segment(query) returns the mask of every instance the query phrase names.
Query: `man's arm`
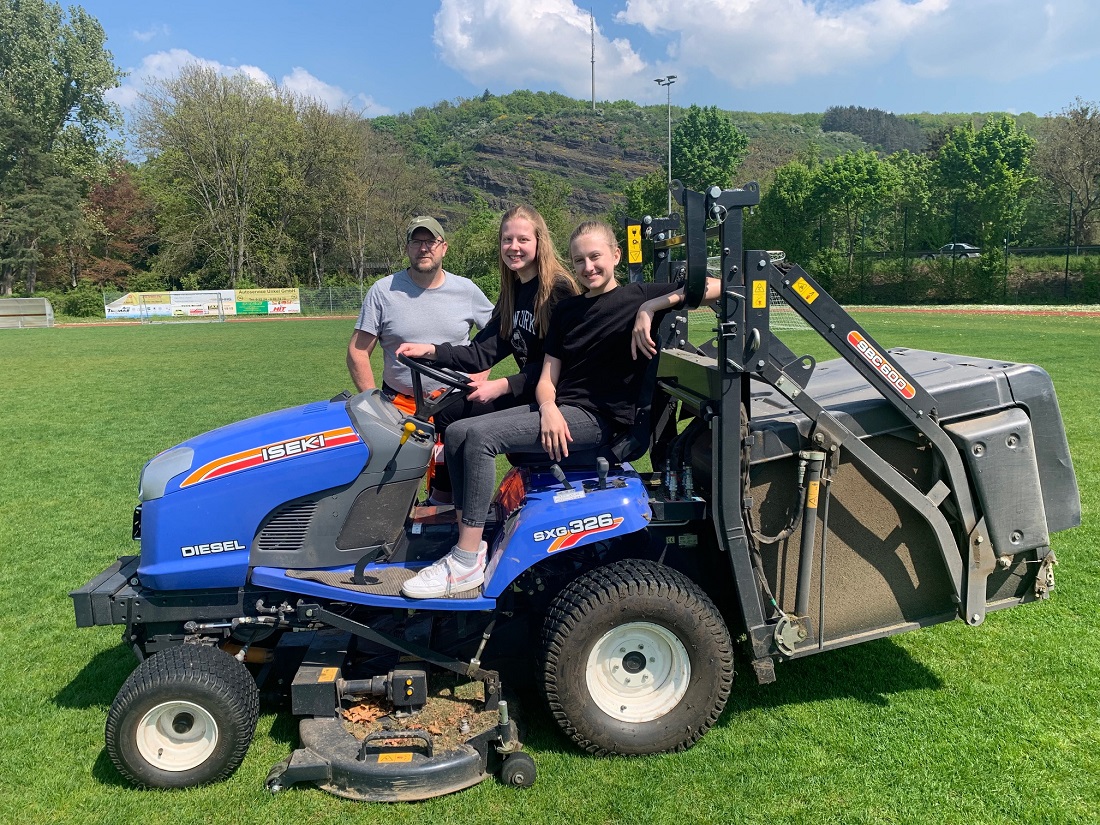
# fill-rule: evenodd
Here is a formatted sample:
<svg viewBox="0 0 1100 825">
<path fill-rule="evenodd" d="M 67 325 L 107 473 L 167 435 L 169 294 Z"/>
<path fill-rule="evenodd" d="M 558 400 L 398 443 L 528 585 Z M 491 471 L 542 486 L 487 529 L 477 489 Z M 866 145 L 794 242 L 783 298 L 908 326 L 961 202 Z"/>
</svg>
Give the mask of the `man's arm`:
<svg viewBox="0 0 1100 825">
<path fill-rule="evenodd" d="M 469 345 L 456 345 L 445 343 L 435 345 L 432 357 L 439 365 L 469 373 L 485 372 L 514 352 L 509 343 L 500 338 L 500 315 L 495 311 L 486 326 L 480 329 Z"/>
<path fill-rule="evenodd" d="M 353 382 L 359 392 L 376 387 L 370 360 L 371 355 L 377 342 L 377 336 L 356 328 L 349 343 L 347 354 L 347 365 Z"/>
<path fill-rule="evenodd" d="M 495 313 L 496 307 L 472 281 L 469 282 L 476 294 L 472 303 L 473 322 L 479 329 L 484 329 L 489 325 L 492 318 Z"/>
</svg>

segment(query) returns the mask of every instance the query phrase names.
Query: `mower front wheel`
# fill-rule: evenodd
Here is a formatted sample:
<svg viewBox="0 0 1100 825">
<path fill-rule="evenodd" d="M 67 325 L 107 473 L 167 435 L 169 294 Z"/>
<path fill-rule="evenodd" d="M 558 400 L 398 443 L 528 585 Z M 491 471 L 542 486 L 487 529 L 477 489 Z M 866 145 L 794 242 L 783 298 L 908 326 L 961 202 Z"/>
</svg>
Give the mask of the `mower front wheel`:
<svg viewBox="0 0 1100 825">
<path fill-rule="evenodd" d="M 529 787 L 534 784 L 536 776 L 536 767 L 533 759 L 525 752 L 519 751 L 509 755 L 504 761 L 500 773 L 500 780 L 503 784 L 518 787 Z"/>
<path fill-rule="evenodd" d="M 107 753 L 120 774 L 135 784 L 156 788 L 183 788 L 226 779 L 241 763 L 252 740 L 258 717 L 258 691 L 254 680 L 243 664 L 219 649 L 194 645 L 184 645 L 165 650 L 143 661 L 122 686 L 109 711 L 105 733 Z"/>
<path fill-rule="evenodd" d="M 715 723 L 727 700 L 733 677 L 731 640 L 720 612 L 700 587 L 678 571 L 650 561 L 626 559 L 588 572 L 567 586 L 552 604 L 543 631 L 543 689 L 553 716 L 571 739 L 589 753 L 633 755 L 677 751 L 690 747 Z"/>
</svg>

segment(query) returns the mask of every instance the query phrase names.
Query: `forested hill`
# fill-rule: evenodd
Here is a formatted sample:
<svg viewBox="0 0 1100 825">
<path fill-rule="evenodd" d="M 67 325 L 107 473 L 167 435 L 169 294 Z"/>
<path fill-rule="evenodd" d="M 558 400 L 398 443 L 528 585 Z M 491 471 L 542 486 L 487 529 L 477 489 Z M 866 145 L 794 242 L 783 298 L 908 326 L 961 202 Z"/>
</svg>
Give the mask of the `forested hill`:
<svg viewBox="0 0 1100 825">
<path fill-rule="evenodd" d="M 544 182 L 569 187 L 568 203 L 575 214 L 602 215 L 622 208 L 624 185 L 667 165 L 668 109 L 665 105 L 642 106 L 630 101 L 599 102 L 594 111 L 590 103 L 554 93 L 521 91 L 498 97 L 487 92 L 469 100 L 445 101 L 404 114 L 372 118 L 372 127 L 393 137 L 406 150 L 435 167 L 441 175 L 442 199 L 459 216 L 480 195 L 493 210 L 530 197 L 534 187 Z M 748 151 L 737 181 L 764 180 L 772 170 L 812 148 L 823 160 L 859 149 L 923 151 L 951 126 L 970 121 L 980 126 L 988 114 L 897 115 L 857 107 L 832 107 L 824 112 L 803 114 L 728 112 L 734 126 L 749 138 Z M 672 105 L 673 128 L 685 110 Z"/>
</svg>

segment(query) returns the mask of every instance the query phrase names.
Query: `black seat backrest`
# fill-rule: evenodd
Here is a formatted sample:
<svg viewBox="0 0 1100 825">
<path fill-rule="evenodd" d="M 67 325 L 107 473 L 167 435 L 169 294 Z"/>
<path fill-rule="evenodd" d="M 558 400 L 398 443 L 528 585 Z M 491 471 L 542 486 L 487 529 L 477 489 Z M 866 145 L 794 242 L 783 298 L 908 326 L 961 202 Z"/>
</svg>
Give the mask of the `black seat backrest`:
<svg viewBox="0 0 1100 825">
<path fill-rule="evenodd" d="M 648 361 L 637 401 L 633 425 L 612 439 L 609 445 L 610 450 L 619 463 L 626 461 L 634 461 L 642 457 L 649 449 L 653 433 L 654 401 L 657 390 L 657 369 L 660 356 L 660 351 Z"/>
</svg>

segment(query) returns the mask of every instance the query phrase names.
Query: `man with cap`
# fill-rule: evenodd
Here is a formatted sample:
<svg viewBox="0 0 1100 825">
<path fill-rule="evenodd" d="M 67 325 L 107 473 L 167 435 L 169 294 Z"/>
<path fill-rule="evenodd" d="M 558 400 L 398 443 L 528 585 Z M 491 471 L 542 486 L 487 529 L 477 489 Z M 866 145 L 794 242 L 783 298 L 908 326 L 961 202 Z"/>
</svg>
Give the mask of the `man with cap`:
<svg viewBox="0 0 1100 825">
<path fill-rule="evenodd" d="M 442 262 L 448 248 L 441 224 L 431 216 L 418 216 L 411 221 L 406 231 L 406 251 L 410 267 L 378 280 L 367 293 L 348 348 L 347 363 L 353 382 L 359 391 L 375 387 L 376 383 L 369 359 L 376 344 L 380 344 L 383 352 L 382 391 L 404 409 L 411 411 L 413 389 L 410 370 L 396 361 L 395 352 L 400 344 L 411 341 L 458 345 L 468 344 L 471 326 L 482 328 L 489 322 L 494 306 L 469 278 L 457 276 L 443 269 Z M 424 378 L 425 393 L 438 389 L 441 385 Z"/>
</svg>

